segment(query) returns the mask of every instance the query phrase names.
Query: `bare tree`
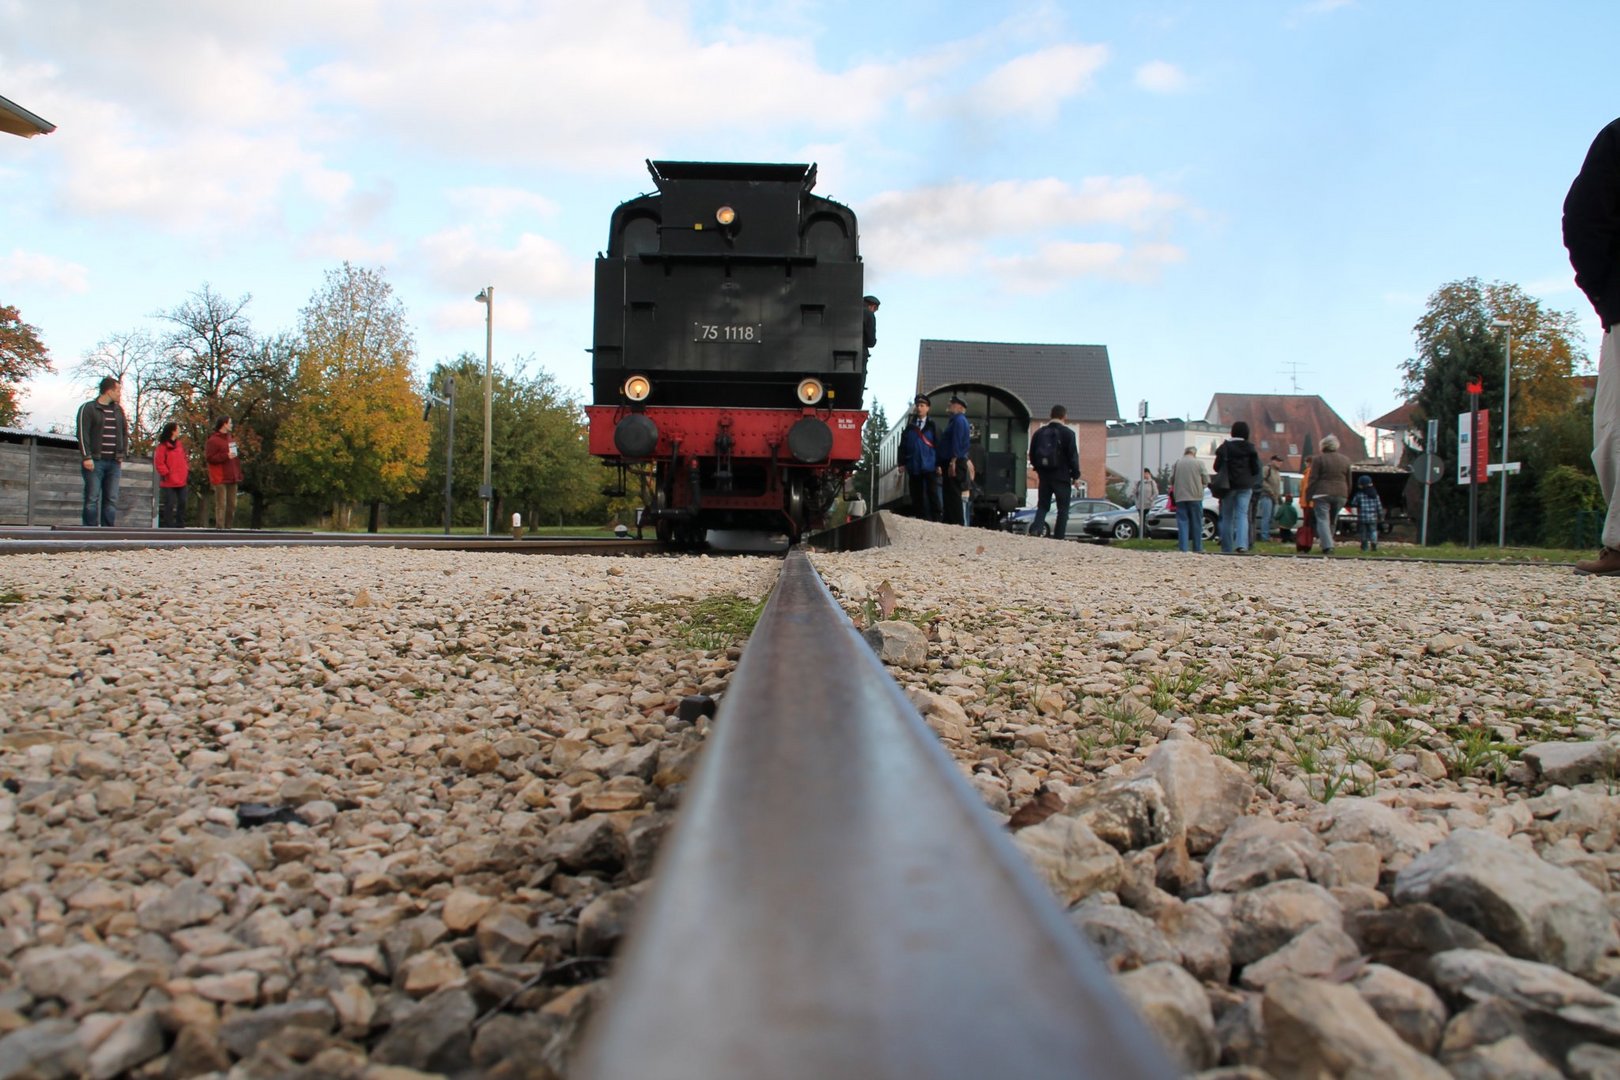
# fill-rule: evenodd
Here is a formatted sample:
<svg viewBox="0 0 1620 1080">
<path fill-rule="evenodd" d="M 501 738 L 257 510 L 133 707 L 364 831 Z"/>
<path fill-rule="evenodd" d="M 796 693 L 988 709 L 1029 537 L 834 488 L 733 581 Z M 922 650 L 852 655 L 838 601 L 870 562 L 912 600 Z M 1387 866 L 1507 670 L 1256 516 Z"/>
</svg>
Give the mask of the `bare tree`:
<svg viewBox="0 0 1620 1080">
<path fill-rule="evenodd" d="M 163 388 L 199 429 L 212 417 L 226 413 L 236 402 L 237 390 L 257 377 L 261 354 L 245 310 L 252 299 L 250 293 L 232 301 L 213 291 L 207 282 L 173 310 L 157 315 L 173 327 L 159 342 L 164 356 Z"/>
<path fill-rule="evenodd" d="M 114 333 L 87 351 L 71 372 L 73 379 L 94 391 L 105 376 L 119 379 L 133 394 L 124 403 L 131 427 L 130 437 L 133 448 L 144 451 L 149 448 L 172 409 L 172 400 L 165 387 L 166 377 L 161 350 L 151 335 L 143 330 Z"/>
</svg>

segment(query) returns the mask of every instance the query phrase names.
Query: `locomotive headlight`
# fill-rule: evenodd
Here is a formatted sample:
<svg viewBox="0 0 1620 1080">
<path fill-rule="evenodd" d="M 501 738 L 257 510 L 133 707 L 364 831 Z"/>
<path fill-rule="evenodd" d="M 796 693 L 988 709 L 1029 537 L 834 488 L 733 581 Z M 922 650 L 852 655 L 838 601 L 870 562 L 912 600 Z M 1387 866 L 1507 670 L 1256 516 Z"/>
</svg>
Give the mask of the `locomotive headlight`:
<svg viewBox="0 0 1620 1080">
<path fill-rule="evenodd" d="M 825 393 L 823 385 L 819 380 L 812 378 L 805 378 L 797 385 L 797 395 L 800 402 L 805 405 L 814 405 L 821 401 Z"/>
<path fill-rule="evenodd" d="M 728 226 L 734 223 L 736 216 L 735 210 L 729 206 L 722 206 L 716 212 L 716 221 L 722 226 Z"/>
<path fill-rule="evenodd" d="M 650 381 L 643 375 L 634 375 L 625 381 L 623 388 L 623 393 L 625 397 L 634 402 L 645 401 L 650 394 Z"/>
</svg>

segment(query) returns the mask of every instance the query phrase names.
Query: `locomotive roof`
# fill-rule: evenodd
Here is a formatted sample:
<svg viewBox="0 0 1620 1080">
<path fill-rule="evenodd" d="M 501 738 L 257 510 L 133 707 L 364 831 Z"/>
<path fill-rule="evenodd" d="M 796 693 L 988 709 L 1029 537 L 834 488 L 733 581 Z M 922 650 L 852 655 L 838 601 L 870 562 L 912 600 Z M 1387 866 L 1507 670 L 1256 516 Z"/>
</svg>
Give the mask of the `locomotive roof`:
<svg viewBox="0 0 1620 1080">
<path fill-rule="evenodd" d="M 806 193 L 814 187 L 817 169 L 815 164 L 652 161 L 646 162 L 653 179 L 661 185 L 665 180 L 717 180 L 801 183 Z"/>
</svg>

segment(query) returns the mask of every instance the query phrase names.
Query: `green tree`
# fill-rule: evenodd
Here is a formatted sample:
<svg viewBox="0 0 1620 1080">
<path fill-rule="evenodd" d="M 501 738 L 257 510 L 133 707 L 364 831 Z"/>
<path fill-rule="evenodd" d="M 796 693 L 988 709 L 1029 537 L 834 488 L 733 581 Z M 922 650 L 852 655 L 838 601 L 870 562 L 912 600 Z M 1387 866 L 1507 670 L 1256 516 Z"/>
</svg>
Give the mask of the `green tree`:
<svg viewBox="0 0 1620 1080">
<path fill-rule="evenodd" d="M 881 447 L 890 427 L 883 405 L 875 402 L 862 432 L 863 453 L 852 480 L 854 490 L 870 503 L 873 499 L 873 475 L 878 466 Z M 869 512 L 875 512 L 878 506 L 869 506 Z"/>
<path fill-rule="evenodd" d="M 40 339 L 36 328 L 22 321 L 18 309 L 12 306 L 0 305 L 0 426 L 16 426 L 22 417 L 17 397 L 17 389 L 32 376 L 51 371 L 51 363 L 47 348 Z"/>
<path fill-rule="evenodd" d="M 379 503 L 407 497 L 421 485 L 428 448 L 428 424 L 421 418 L 422 400 L 412 385 L 411 370 L 416 350 L 401 306 L 381 272 L 346 263 L 330 272 L 301 313 L 293 397 L 274 452 L 275 459 L 302 490 L 331 502 L 338 527 L 347 527 L 353 503 Z"/>
<path fill-rule="evenodd" d="M 1514 284 L 1466 279 L 1443 285 L 1430 296 L 1425 312 L 1414 327 L 1418 354 L 1403 364 L 1402 392 L 1417 403 L 1418 421 L 1431 417 L 1438 421 L 1439 446 L 1431 448 L 1453 466 L 1431 492 L 1430 537 L 1438 542 L 1467 540 L 1468 489 L 1449 478 L 1455 476 L 1457 416 L 1469 409 L 1466 384 L 1477 376 L 1484 384 L 1479 406 L 1491 410 L 1490 460 L 1500 460 L 1505 335 L 1492 321 L 1505 320 L 1513 330 L 1510 451 L 1531 432 L 1571 412 L 1575 388 L 1569 377 L 1574 372 L 1578 331 L 1573 314 L 1549 310 Z M 1541 534 L 1538 480 L 1524 455 L 1514 454 L 1527 461 L 1523 481 L 1514 480 L 1510 500 L 1509 539 L 1515 542 L 1536 542 Z M 1479 489 L 1479 537 L 1483 541 L 1494 532 L 1501 483 L 1494 478 Z"/>
<path fill-rule="evenodd" d="M 540 368 L 529 374 L 533 358 L 519 358 L 512 376 L 500 371 L 493 373 L 491 394 L 492 436 L 491 478 L 496 497 L 491 513 L 493 525 L 501 527 L 515 511 L 530 525 L 578 522 L 607 512 L 600 490 L 607 475 L 588 451 L 583 417 L 578 402 L 559 387 L 553 375 Z M 448 380 L 454 379 L 456 413 L 454 459 L 454 523 L 461 526 L 481 524 L 483 509 L 477 491 L 482 482 L 482 404 L 484 361 L 466 352 L 453 361 L 437 365 L 429 376 L 429 388 L 442 395 Z M 430 414 L 431 436 L 423 485 L 410 502 L 411 519 L 425 524 L 442 520 L 446 436 L 449 426 L 448 409 L 437 408 Z"/>
</svg>

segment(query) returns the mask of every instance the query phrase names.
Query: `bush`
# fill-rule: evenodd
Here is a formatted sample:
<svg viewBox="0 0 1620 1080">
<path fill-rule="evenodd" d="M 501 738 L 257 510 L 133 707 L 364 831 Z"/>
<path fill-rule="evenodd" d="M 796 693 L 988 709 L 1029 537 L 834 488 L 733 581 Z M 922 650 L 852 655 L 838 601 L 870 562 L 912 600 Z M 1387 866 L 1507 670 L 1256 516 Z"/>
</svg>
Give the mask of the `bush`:
<svg viewBox="0 0 1620 1080">
<path fill-rule="evenodd" d="M 1545 474 L 1537 488 L 1543 512 L 1543 532 L 1545 543 L 1552 547 L 1575 548 L 1587 546 L 1578 526 L 1580 511 L 1602 510 L 1603 504 L 1600 488 L 1596 476 L 1568 465 L 1558 465 Z"/>
</svg>

